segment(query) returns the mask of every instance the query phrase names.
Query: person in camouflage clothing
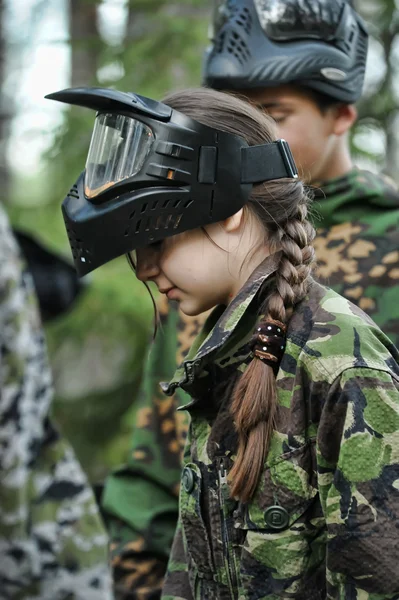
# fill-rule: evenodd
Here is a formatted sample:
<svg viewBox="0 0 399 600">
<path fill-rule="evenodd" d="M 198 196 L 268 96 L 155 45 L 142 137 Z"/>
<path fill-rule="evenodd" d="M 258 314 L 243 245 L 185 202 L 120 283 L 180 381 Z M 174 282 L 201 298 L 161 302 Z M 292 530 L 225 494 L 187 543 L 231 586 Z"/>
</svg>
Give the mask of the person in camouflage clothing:
<svg viewBox="0 0 399 600">
<path fill-rule="evenodd" d="M 358 306 L 312 279 L 315 230 L 307 218 L 309 198 L 298 175 L 287 142 L 276 140 L 277 129 L 272 119 L 245 101 L 217 91 L 203 88 L 175 92 L 160 103 L 135 95 L 99 88 L 80 90 L 64 90 L 51 96 L 98 110 L 85 171 L 77 179 L 75 196 L 64 199 L 63 212 L 78 272 L 89 272 L 125 252 L 140 281 L 155 283 L 160 292 L 178 301 L 181 312 L 193 316 L 212 310 L 183 363 L 162 390 L 169 398 L 180 388 L 188 397 L 179 409 L 189 412 L 191 420 L 180 487 L 179 517 L 162 594 L 163 600 L 272 600 L 279 597 L 300 600 L 396 600 L 399 595 L 399 490 L 399 353 L 393 343 Z M 183 173 L 190 175 L 182 195 L 180 183 L 164 184 Z M 104 157 L 102 149 L 112 130 L 117 142 Z M 127 155 L 131 158 L 127 178 L 123 167 Z M 106 231 L 107 245 L 97 243 Z M 141 594 L 154 594 L 149 586 Z M 76 252 L 76 235 L 82 244 Z M 178 202 L 178 213 L 169 208 Z"/>
<path fill-rule="evenodd" d="M 220 299 L 172 380 L 161 387 L 169 396 L 181 387 L 191 398 L 178 409 L 189 411 L 191 421 L 182 474 L 178 524 L 162 595 L 163 600 L 242 599 L 267 600 L 279 597 L 307 600 L 395 599 L 399 594 L 399 530 L 399 495 L 397 490 L 399 437 L 399 351 L 365 313 L 332 290 L 311 280 L 313 229 L 307 219 L 306 200 L 301 183 L 286 179 L 255 186 L 248 202 L 247 218 L 236 214 L 222 223 L 223 235 L 207 228 L 211 241 L 203 249 L 201 265 L 197 262 L 198 250 L 193 240 L 202 234 L 196 231 L 165 240 L 160 248 L 137 250 L 137 277 L 143 281 L 153 281 L 161 290 L 178 284 L 175 294 L 182 311 L 192 314 L 208 306 L 204 297 L 212 285 L 203 283 L 204 291 L 195 286 L 205 271 L 213 281 L 216 272 L 220 287 Z M 189 91 L 167 97 L 167 104 L 211 127 L 238 133 L 252 146 L 268 138 L 268 121 L 241 101 L 206 90 Z M 261 251 L 265 241 L 272 253 L 262 260 Z"/>
<path fill-rule="evenodd" d="M 216 14 L 214 40 L 205 65 L 205 81 L 212 87 L 239 91 L 274 117 L 281 136 L 288 140 L 304 178 L 315 187 L 316 196 L 311 216 L 317 230 L 315 242 L 319 278 L 366 311 L 393 341 L 399 344 L 399 193 L 388 179 L 353 168 L 345 134 L 357 117 L 353 104 L 360 94 L 365 61 L 366 35 L 355 34 L 352 49 L 356 57 L 357 76 L 338 82 L 322 80 L 318 72 L 304 73 L 302 68 L 306 61 L 293 64 L 285 45 L 281 43 L 276 56 L 286 71 L 273 71 L 268 35 L 259 32 L 260 22 L 266 23 L 270 12 L 262 11 L 261 2 L 248 2 L 231 3 L 227 11 L 223 1 Z M 111 539 L 115 583 L 120 598 L 154 599 L 159 597 L 163 575 L 170 551 L 177 515 L 182 452 L 189 419 L 186 412 L 176 412 L 176 407 L 184 402 L 185 391 L 178 387 L 174 396 L 165 398 L 159 386 L 160 381 L 169 379 L 175 363 L 180 364 L 205 320 L 205 314 L 192 318 L 178 313 L 175 305 L 161 298 L 159 304 L 162 327 L 151 350 L 138 403 L 138 416 L 132 437 L 131 453 L 126 465 L 114 471 L 106 482 L 103 503 Z M 256 51 L 260 68 L 249 76 L 250 64 L 242 65 L 235 55 L 228 51 L 227 39 L 237 34 L 252 52 Z M 311 24 L 322 30 L 329 18 L 327 8 L 342 10 L 343 2 L 306 2 Z M 303 10 L 294 20 L 298 36 L 306 25 Z M 333 116 L 341 127 L 337 134 L 324 133 Z M 301 57 L 305 58 L 313 55 L 305 37 Z M 292 1 L 284 3 L 293 11 L 298 3 Z M 351 34 L 351 27 L 343 27 L 341 31 Z M 350 92 L 353 83 L 357 92 Z M 330 40 L 332 47 L 339 41 Z"/>
<path fill-rule="evenodd" d="M 399 536 L 398 532 L 399 496 L 396 485 L 399 468 L 395 454 L 398 446 L 399 404 L 399 371 L 397 350 L 361 311 L 342 297 L 314 282 L 306 298 L 297 306 L 288 326 L 286 348 L 277 376 L 278 410 L 269 449 L 255 494 L 250 500 L 236 500 L 229 494 L 229 478 L 238 444 L 234 436 L 234 423 L 229 404 L 215 389 L 228 388 L 251 359 L 250 350 L 260 286 L 268 283 L 263 263 L 217 321 L 218 314 L 212 316 L 194 343 L 196 351 L 188 358 L 196 367 L 190 382 L 184 381 L 182 368 L 177 371 L 169 386 L 180 386 L 194 398 L 184 409 L 190 413 L 191 422 L 182 475 L 179 522 L 162 596 L 163 600 L 241 599 L 264 600 L 283 598 L 307 600 L 397 599 L 399 592 Z M 251 459 L 257 452 L 251 448 Z M 243 315 L 242 304 L 248 306 Z M 255 330 L 263 324 L 258 320 Z"/>
<path fill-rule="evenodd" d="M 0 206 L 0 464 L 1 476 L 0 499 L 0 599 L 59 600 L 109 600 L 113 598 L 111 572 L 108 562 L 108 539 L 89 484 L 69 445 L 61 439 L 51 424 L 49 413 L 53 393 L 51 375 L 46 354 L 45 342 L 31 277 L 24 266 L 20 252 L 3 210 Z"/>
</svg>

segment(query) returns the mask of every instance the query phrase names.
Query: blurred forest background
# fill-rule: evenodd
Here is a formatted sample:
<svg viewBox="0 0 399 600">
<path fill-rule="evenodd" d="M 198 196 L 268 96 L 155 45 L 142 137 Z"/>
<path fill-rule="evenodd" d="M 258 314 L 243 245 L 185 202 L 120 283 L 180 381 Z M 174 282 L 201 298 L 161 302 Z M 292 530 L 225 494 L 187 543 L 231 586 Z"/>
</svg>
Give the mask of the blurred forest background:
<svg viewBox="0 0 399 600">
<path fill-rule="evenodd" d="M 0 0 L 0 81 L 0 147 L 1 197 L 14 225 L 34 235 L 48 247 L 70 258 L 60 208 L 61 201 L 83 168 L 93 123 L 93 112 L 82 109 L 72 109 L 42 99 L 45 94 L 70 86 L 91 85 L 110 86 L 159 98 L 168 90 L 200 84 L 203 52 L 207 44 L 208 25 L 212 10 L 212 0 Z M 56 389 L 54 409 L 57 422 L 73 444 L 93 483 L 101 482 L 109 470 L 125 460 L 134 423 L 135 400 L 140 382 L 143 360 L 151 335 L 152 308 L 146 289 L 135 280 L 124 259 L 118 259 L 89 276 L 85 291 L 71 312 L 46 327 Z M 371 39 L 365 94 L 358 106 L 360 117 L 351 140 L 357 163 L 373 170 L 382 170 L 399 183 L 399 0 L 357 0 L 355 6 L 368 23 Z"/>
</svg>

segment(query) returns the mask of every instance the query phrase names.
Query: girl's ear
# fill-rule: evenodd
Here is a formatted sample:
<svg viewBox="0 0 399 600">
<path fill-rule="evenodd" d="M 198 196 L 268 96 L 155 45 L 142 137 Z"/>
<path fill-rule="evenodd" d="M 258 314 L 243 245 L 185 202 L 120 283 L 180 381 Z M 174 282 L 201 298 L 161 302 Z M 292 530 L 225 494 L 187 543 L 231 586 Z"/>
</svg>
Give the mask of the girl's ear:
<svg viewBox="0 0 399 600">
<path fill-rule="evenodd" d="M 244 210 L 240 209 L 238 212 L 224 220 L 222 223 L 223 227 L 227 233 L 233 233 L 237 232 L 240 228 L 243 222 L 244 214 Z"/>
</svg>

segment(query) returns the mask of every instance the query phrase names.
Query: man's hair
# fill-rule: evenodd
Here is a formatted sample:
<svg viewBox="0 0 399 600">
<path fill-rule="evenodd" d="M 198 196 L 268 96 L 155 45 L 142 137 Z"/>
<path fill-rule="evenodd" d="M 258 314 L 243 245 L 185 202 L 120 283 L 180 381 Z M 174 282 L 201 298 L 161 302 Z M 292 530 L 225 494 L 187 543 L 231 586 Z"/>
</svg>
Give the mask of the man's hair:
<svg viewBox="0 0 399 600">
<path fill-rule="evenodd" d="M 305 87 L 301 86 L 297 86 L 311 98 L 318 107 L 321 113 L 324 114 L 332 107 L 336 106 L 343 103 L 338 101 L 338 100 L 327 95 L 312 89 Z"/>
</svg>

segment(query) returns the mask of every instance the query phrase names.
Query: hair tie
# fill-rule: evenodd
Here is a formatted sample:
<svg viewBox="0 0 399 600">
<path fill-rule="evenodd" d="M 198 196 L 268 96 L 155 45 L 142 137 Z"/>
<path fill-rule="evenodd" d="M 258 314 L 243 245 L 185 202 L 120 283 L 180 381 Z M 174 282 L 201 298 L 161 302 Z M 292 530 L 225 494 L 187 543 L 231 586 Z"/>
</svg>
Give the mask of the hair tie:
<svg viewBox="0 0 399 600">
<path fill-rule="evenodd" d="M 261 322 L 257 329 L 255 337 L 253 341 L 253 347 L 252 352 L 253 356 L 275 369 L 280 363 L 286 347 L 286 326 L 280 321 L 269 319 L 269 320 Z"/>
</svg>

